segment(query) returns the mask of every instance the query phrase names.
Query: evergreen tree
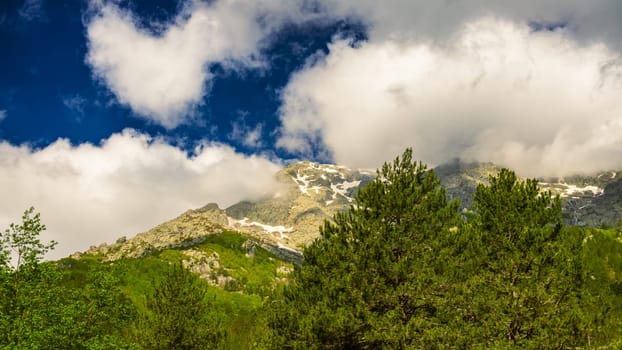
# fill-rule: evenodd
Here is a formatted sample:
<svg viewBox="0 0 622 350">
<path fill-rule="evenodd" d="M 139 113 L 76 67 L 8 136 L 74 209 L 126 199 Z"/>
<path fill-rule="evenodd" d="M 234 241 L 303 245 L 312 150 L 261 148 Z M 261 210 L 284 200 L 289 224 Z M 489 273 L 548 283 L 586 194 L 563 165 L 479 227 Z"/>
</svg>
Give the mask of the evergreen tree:
<svg viewBox="0 0 622 350">
<path fill-rule="evenodd" d="M 149 296 L 147 300 L 147 312 L 144 317 L 138 336 L 143 346 L 150 349 L 170 349 L 183 350 L 216 348 L 224 337 L 224 329 L 218 315 L 213 312 L 206 298 L 207 284 L 191 272 L 184 268 L 180 263 L 171 267 L 160 282 L 156 285 L 154 294 Z"/>
<path fill-rule="evenodd" d="M 321 229 L 321 237 L 304 250 L 304 263 L 294 271 L 291 284 L 285 288 L 282 297 L 269 305 L 271 314 L 270 325 L 273 330 L 273 347 L 303 349 L 367 349 L 417 347 L 443 337 L 447 330 L 441 326 L 445 317 L 443 295 L 447 287 L 444 277 L 443 245 L 460 220 L 457 210 L 459 203 L 447 201 L 445 192 L 435 174 L 425 166 L 412 160 L 412 151 L 408 149 L 391 164 L 384 164 L 375 180 L 359 191 L 349 211 L 335 215 L 334 222 L 326 222 Z"/>
<path fill-rule="evenodd" d="M 275 349 L 552 349 L 585 348 L 608 345 L 615 326 L 604 299 L 613 293 L 598 293 L 593 286 L 586 288 L 586 271 L 583 254 L 585 238 L 584 231 L 564 229 L 561 219 L 561 200 L 548 192 L 540 192 L 536 180 L 519 180 L 515 173 L 505 169 L 490 178 L 490 184 L 478 186 L 474 198 L 473 211 L 464 217 L 457 214 L 457 202 L 447 202 L 444 191 L 435 175 L 421 164 L 412 162 L 412 151 L 408 150 L 391 164 L 385 164 L 374 181 L 360 191 L 349 211 L 337 215 L 321 229 L 321 238 L 305 249 L 303 265 L 295 269 L 289 286 L 268 305 L 268 324 L 272 330 L 270 345 Z"/>
<path fill-rule="evenodd" d="M 511 171 L 504 169 L 496 176 L 491 176 L 489 185 L 479 185 L 474 196 L 473 208 L 474 214 L 463 228 L 453 248 L 455 257 L 452 268 L 454 275 L 453 291 L 450 296 L 457 314 L 452 328 L 463 330 L 456 342 L 466 347 L 485 348 L 560 349 L 589 344 L 584 327 L 584 312 L 588 306 L 581 296 L 584 277 L 581 255 L 583 236 L 580 231 L 563 230 L 561 216 L 561 200 L 548 192 L 540 192 L 536 179 L 522 181 Z"/>
</svg>

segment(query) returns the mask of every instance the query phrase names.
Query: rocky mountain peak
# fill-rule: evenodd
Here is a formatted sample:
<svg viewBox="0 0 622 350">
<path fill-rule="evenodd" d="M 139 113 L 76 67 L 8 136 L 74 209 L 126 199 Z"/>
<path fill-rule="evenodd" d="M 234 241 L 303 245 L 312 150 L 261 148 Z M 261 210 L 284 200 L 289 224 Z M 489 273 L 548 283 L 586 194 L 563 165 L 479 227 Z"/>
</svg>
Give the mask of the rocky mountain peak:
<svg viewBox="0 0 622 350">
<path fill-rule="evenodd" d="M 441 183 L 445 188 L 449 199 L 458 199 L 462 208 L 469 208 L 472 203 L 472 197 L 478 185 L 482 183 L 487 184 L 490 176 L 498 173 L 502 168 L 492 163 L 466 162 L 457 159 L 449 163 L 444 164 L 434 168 L 434 171 L 441 181 Z"/>
<path fill-rule="evenodd" d="M 141 257 L 153 251 L 175 247 L 184 247 L 199 243 L 208 235 L 228 230 L 239 231 L 250 237 L 257 244 L 289 261 L 301 261 L 301 249 L 319 237 L 319 227 L 337 212 L 347 210 L 352 203 L 359 189 L 374 179 L 376 175 L 375 171 L 352 169 L 342 166 L 303 161 L 289 165 L 274 175 L 280 185 L 276 192 L 264 199 L 253 202 L 243 201 L 224 209 L 219 208 L 217 204 L 211 203 L 199 209 L 187 211 L 178 217 L 130 239 L 122 238 L 112 245 L 103 244 L 98 247 L 92 247 L 88 252 L 94 254 L 104 254 L 107 260 L 115 260 L 122 257 Z M 597 226 L 617 224 L 622 218 L 622 172 L 609 171 L 593 175 L 580 175 L 557 178 L 539 179 L 540 188 L 560 195 L 563 201 L 563 214 L 568 224 Z M 457 198 L 465 210 L 471 206 L 473 194 L 479 184 L 487 183 L 490 176 L 499 172 L 501 167 L 491 163 L 462 162 L 457 160 L 434 168 L 450 199 Z"/>
<path fill-rule="evenodd" d="M 319 227 L 326 219 L 330 219 L 337 212 L 347 209 L 359 188 L 375 178 L 375 173 L 368 170 L 358 170 L 336 165 L 323 164 L 306 161 L 292 164 L 275 174 L 277 180 L 281 185 L 279 191 L 269 198 L 255 202 L 241 202 L 224 210 L 229 219 L 229 227 L 255 236 L 283 248 L 299 249 L 308 244 L 318 237 Z"/>
<path fill-rule="evenodd" d="M 290 165 L 281 171 L 277 176 L 282 181 L 286 182 L 293 181 L 301 194 L 309 197 L 321 204 L 328 206 L 333 204 L 337 205 L 341 205 L 352 202 L 355 194 L 362 185 L 372 180 L 375 176 L 375 171 L 355 169 L 355 170 L 342 166 L 304 161 Z"/>
</svg>

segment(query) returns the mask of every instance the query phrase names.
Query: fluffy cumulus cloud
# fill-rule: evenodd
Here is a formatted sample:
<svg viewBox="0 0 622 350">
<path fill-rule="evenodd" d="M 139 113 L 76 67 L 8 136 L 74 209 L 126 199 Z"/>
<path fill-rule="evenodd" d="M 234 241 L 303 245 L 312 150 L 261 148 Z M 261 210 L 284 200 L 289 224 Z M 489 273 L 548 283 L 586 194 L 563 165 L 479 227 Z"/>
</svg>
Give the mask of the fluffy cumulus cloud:
<svg viewBox="0 0 622 350">
<path fill-rule="evenodd" d="M 240 110 L 238 119 L 231 123 L 232 129 L 230 133 L 227 136 L 229 140 L 237 142 L 247 147 L 251 148 L 258 149 L 264 146 L 263 137 L 263 124 L 259 123 L 252 127 L 247 124 L 246 120 L 247 112 L 241 111 Z"/>
<path fill-rule="evenodd" d="M 534 22 L 546 25 L 563 25 L 568 27 L 579 40 L 584 41 L 603 40 L 617 47 L 621 47 L 622 43 L 619 38 L 622 34 L 622 2 L 615 0 L 526 0 L 522 1 L 508 0 L 462 0 L 458 1 L 396 0 L 379 1 L 371 0 L 319 0 L 325 12 L 333 16 L 358 18 L 370 26 L 370 35 L 373 40 L 402 39 L 409 40 L 443 40 L 451 36 L 466 23 L 491 15 L 499 16 L 511 21 L 523 23 Z"/>
<path fill-rule="evenodd" d="M 245 156 L 237 153 L 228 146 L 206 143 L 199 145 L 191 156 L 160 139 L 154 139 L 132 130 L 125 130 L 106 139 L 100 145 L 82 144 L 74 147 L 62 138 L 42 149 L 33 149 L 27 146 L 17 146 L 4 142 L 0 142 L 0 196 L 6 200 L 0 201 L 0 227 L 7 227 L 10 222 L 18 222 L 24 209 L 33 206 L 42 214 L 42 221 L 49 227 L 42 238 L 59 240 L 59 245 L 50 257 L 57 258 L 102 242 L 112 242 L 120 236 L 130 236 L 150 228 L 191 208 L 198 208 L 210 202 L 216 202 L 225 207 L 243 199 L 256 199 L 271 191 L 273 184 L 273 176 L 280 166 L 260 156 Z"/>
<path fill-rule="evenodd" d="M 456 157 L 495 162 L 512 167 L 524 175 L 553 175 L 622 167 L 619 154 L 622 146 L 622 55 L 604 41 L 587 42 L 576 39 L 570 30 L 534 31 L 527 23 L 496 16 L 485 16 L 464 22 L 459 29 L 442 40 L 406 40 L 384 36 L 352 47 L 347 41 L 336 39 L 325 57 L 313 61 L 293 77 L 283 92 L 281 113 L 282 127 L 278 145 L 293 152 L 308 155 L 318 143 L 332 154 L 336 162 L 362 167 L 375 167 L 398 154 L 407 146 L 413 146 L 418 157 L 434 165 Z"/>
<path fill-rule="evenodd" d="M 94 2 L 94 14 L 87 22 L 88 53 L 86 59 L 96 77 L 108 87 L 122 104 L 126 104 L 135 112 L 143 117 L 167 128 L 172 128 L 191 119 L 195 107 L 201 104 L 209 89 L 211 76 L 209 64 L 220 63 L 233 69 L 261 66 L 261 60 L 258 56 L 258 50 L 262 40 L 285 21 L 303 21 L 307 16 L 303 14 L 300 5 L 303 1 L 289 1 L 279 5 L 280 1 L 264 0 L 249 2 L 241 0 L 225 1 L 221 0 L 212 2 L 188 1 L 177 17 L 170 23 L 160 23 L 161 33 L 154 33 L 140 26 L 139 21 L 131 12 L 121 9 L 112 2 Z"/>
</svg>

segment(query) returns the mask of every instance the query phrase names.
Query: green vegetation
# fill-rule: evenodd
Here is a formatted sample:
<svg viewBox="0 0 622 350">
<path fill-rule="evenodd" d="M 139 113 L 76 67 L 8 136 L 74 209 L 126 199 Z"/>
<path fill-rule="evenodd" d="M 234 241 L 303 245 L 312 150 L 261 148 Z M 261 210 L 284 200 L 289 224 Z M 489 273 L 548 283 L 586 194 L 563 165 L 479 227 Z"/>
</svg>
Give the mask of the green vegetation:
<svg viewBox="0 0 622 350">
<path fill-rule="evenodd" d="M 148 349 L 173 348 L 163 343 L 155 344 L 149 341 L 162 332 L 157 326 L 165 321 L 157 321 L 160 316 L 154 315 L 154 298 L 158 293 L 158 288 L 171 284 L 180 288 L 186 285 L 191 285 L 186 295 L 176 302 L 187 301 L 192 295 L 196 301 L 190 305 L 169 306 L 176 309 L 182 314 L 196 314 L 198 326 L 204 323 L 208 346 L 189 347 L 198 349 L 215 348 L 232 349 L 248 348 L 260 334 L 264 332 L 260 312 L 264 297 L 272 294 L 276 285 L 275 280 L 279 275 L 276 270 L 282 266 L 291 267 L 291 264 L 281 261 L 260 247 L 255 247 L 253 256 L 247 256 L 248 238 L 234 232 L 225 232 L 207 237 L 203 243 L 188 249 L 171 249 L 158 252 L 153 255 L 138 259 L 124 259 L 111 263 L 101 263 L 101 257 L 85 256 L 78 260 L 67 258 L 60 261 L 59 265 L 64 267 L 66 283 L 81 287 L 89 282 L 84 279 L 98 269 L 103 269 L 119 280 L 119 287 L 137 310 L 137 315 L 132 326 L 132 340 Z M 218 254 L 219 267 L 213 271 L 215 275 L 234 278 L 243 283 L 240 288 L 231 288 L 230 284 L 219 286 L 210 286 L 206 281 L 188 272 L 178 280 L 173 279 L 180 273 L 179 267 L 188 256 L 184 254 L 191 250 L 200 252 L 209 257 L 214 253 Z M 186 313 L 182 309 L 193 305 L 203 308 L 205 312 Z M 199 332 L 199 327 L 187 326 L 195 335 Z M 208 275 L 207 280 L 213 281 Z"/>
<path fill-rule="evenodd" d="M 64 272 L 52 263 L 41 263 L 42 256 L 56 243 L 42 243 L 38 237 L 45 227 L 40 221 L 40 215 L 31 208 L 26 210 L 22 218 L 22 224 L 12 224 L 0 237 L 0 345 L 7 349 L 80 349 L 131 348 L 131 344 L 125 341 L 129 334 L 126 330 L 132 318 L 133 310 L 132 306 L 116 286 L 114 276 L 94 270 L 87 276 L 88 284 L 81 290 L 63 283 Z"/>
<path fill-rule="evenodd" d="M 148 296 L 146 305 L 149 312 L 145 313 L 140 326 L 138 336 L 143 346 L 150 349 L 204 349 L 217 347 L 223 337 L 223 331 L 220 320 L 214 312 L 209 312 L 212 308 L 205 298 L 207 290 L 199 277 L 187 270 L 181 264 L 177 264 L 168 269 L 159 283 L 155 285 L 153 294 Z"/>
<path fill-rule="evenodd" d="M 594 301 L 582 297 L 586 285 L 581 256 L 583 236 L 581 231 L 571 231 L 562 229 L 561 204 L 559 197 L 553 198 L 550 192 L 540 192 L 536 180 L 519 181 L 513 172 L 503 169 L 497 177 L 492 177 L 489 186 L 479 185 L 474 197 L 474 216 L 462 228 L 460 241 L 452 246 L 456 251 L 455 267 L 463 267 L 461 273 L 453 284 L 459 286 L 456 297 L 450 296 L 461 310 L 457 315 L 467 322 L 459 322 L 453 327 L 461 327 L 471 340 L 487 348 L 505 348 L 512 347 L 536 349 L 555 349 L 588 346 L 594 339 L 605 340 L 587 327 L 596 311 Z M 459 339 L 461 343 L 467 343 L 468 339 Z"/>
<path fill-rule="evenodd" d="M 461 215 L 457 201 L 447 201 L 446 194 L 434 172 L 414 161 L 409 150 L 379 170 L 377 178 L 359 191 L 349 211 L 338 214 L 320 229 L 322 237 L 304 250 L 305 260 L 301 266 L 292 266 L 261 248 L 259 243 L 233 231 L 211 234 L 195 246 L 155 251 L 144 257 L 105 262 L 105 256 L 84 255 L 77 259 L 67 258 L 54 262 L 42 262 L 42 256 L 56 244 L 40 242 L 39 235 L 46 228 L 32 207 L 25 212 L 21 224 L 13 224 L 0 235 L 0 349 L 471 349 L 617 349 L 622 347 L 622 235 L 620 230 L 562 226 L 560 199 L 538 189 L 536 180 L 521 181 L 507 168 L 476 189 L 471 210 Z"/>
<path fill-rule="evenodd" d="M 55 243 L 44 244 L 39 239 L 39 235 L 46 227 L 40 223 L 40 216 L 31 208 L 25 212 L 22 225 L 13 225 L 0 236 L 0 348 L 65 349 L 165 349 L 246 348 L 258 338 L 263 324 L 258 312 L 262 305 L 262 297 L 272 293 L 276 286 L 275 279 L 280 276 L 276 269 L 282 266 L 291 268 L 291 264 L 279 260 L 260 247 L 253 247 L 253 256 L 246 256 L 247 238 L 237 233 L 227 232 L 209 237 L 201 244 L 191 249 L 208 254 L 219 253 L 219 268 L 216 274 L 225 273 L 244 282 L 234 291 L 227 291 L 227 285 L 215 288 L 180 266 L 186 257 L 185 250 L 166 250 L 141 259 L 126 259 L 111 263 L 103 263 L 100 256 L 84 256 L 79 259 L 66 258 L 56 262 L 40 262 L 43 256 Z M 12 261 L 19 262 L 16 266 L 11 265 Z"/>
<path fill-rule="evenodd" d="M 409 151 L 391 165 L 385 164 L 376 180 L 360 191 L 356 198 L 356 205 L 347 212 L 335 216 L 334 223 L 327 222 L 321 230 L 322 239 L 317 240 L 304 251 L 305 263 L 294 271 L 291 283 L 273 304 L 270 325 L 274 331 L 273 348 L 311 349 L 320 348 L 345 349 L 425 347 L 429 342 L 442 336 L 436 326 L 443 326 L 440 319 L 448 315 L 443 305 L 443 290 L 448 283 L 438 278 L 447 261 L 439 254 L 443 240 L 460 222 L 457 202 L 448 202 L 437 178 L 421 164 L 413 163 Z"/>
<path fill-rule="evenodd" d="M 355 205 L 346 213 L 337 215 L 333 223 L 326 223 L 321 232 L 322 237 L 305 250 L 305 263 L 294 271 L 289 285 L 270 303 L 269 322 L 272 333 L 266 344 L 273 348 L 312 349 L 404 349 L 515 349 L 614 348 L 619 345 L 620 323 L 619 261 L 622 251 L 620 244 L 598 231 L 563 228 L 561 221 L 561 202 L 549 193 L 540 193 L 535 180 L 520 181 L 513 172 L 506 169 L 490 179 L 490 185 L 477 187 L 472 210 L 463 220 L 456 212 L 457 203 L 447 203 L 444 191 L 434 173 L 412 160 L 411 150 L 407 150 L 404 155 L 381 169 L 376 180 L 358 193 Z"/>
</svg>

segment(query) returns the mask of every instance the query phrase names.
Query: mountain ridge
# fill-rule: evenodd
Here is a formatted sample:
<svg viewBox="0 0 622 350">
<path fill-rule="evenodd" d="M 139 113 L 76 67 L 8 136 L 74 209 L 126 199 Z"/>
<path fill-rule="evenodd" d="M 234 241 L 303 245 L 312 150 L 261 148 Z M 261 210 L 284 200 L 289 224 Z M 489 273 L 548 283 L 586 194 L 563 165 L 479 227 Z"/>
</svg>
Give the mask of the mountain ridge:
<svg viewBox="0 0 622 350">
<path fill-rule="evenodd" d="M 201 208 L 187 211 L 177 217 L 128 239 L 123 236 L 112 244 L 104 243 L 83 253 L 74 253 L 71 257 L 78 257 L 83 254 L 104 255 L 107 262 L 123 258 L 141 257 L 163 249 L 191 247 L 202 242 L 208 236 L 228 230 L 241 232 L 256 244 L 285 260 L 297 263 L 302 261 L 302 249 L 319 237 L 319 228 L 325 220 L 330 220 L 335 213 L 347 210 L 354 202 L 357 191 L 375 178 L 375 172 L 364 169 L 353 169 L 343 166 L 304 161 L 289 165 L 276 173 L 274 178 L 281 186 L 271 196 L 257 201 L 242 201 L 223 209 L 213 202 Z M 564 219 L 567 224 L 581 226 L 615 226 L 622 218 L 622 172 L 609 171 L 591 175 L 577 175 L 560 178 L 538 178 L 541 189 L 548 190 L 562 198 Z M 449 199 L 459 199 L 462 211 L 469 209 L 472 197 L 478 185 L 487 183 L 489 176 L 496 174 L 502 168 L 492 163 L 464 162 L 457 160 L 433 168 L 445 188 Z"/>
</svg>

